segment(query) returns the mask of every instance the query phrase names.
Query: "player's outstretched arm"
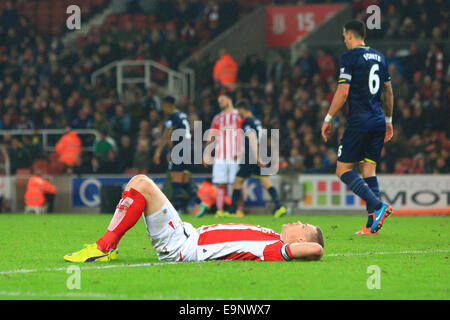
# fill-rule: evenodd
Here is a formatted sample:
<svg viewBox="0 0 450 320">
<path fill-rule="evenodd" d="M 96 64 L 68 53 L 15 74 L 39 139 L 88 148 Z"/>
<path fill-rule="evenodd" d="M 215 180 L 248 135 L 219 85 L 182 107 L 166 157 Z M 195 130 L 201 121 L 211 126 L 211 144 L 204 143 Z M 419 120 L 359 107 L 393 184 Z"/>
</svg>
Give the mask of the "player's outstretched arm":
<svg viewBox="0 0 450 320">
<path fill-rule="evenodd" d="M 160 158 L 161 152 L 165 146 L 169 141 L 171 136 L 172 130 L 168 128 L 166 128 L 162 137 L 159 145 L 155 152 L 153 160 L 155 164 L 159 164 L 160 162 Z"/>
<path fill-rule="evenodd" d="M 321 245 L 317 243 L 313 242 L 302 242 L 300 243 L 293 243 L 289 244 L 289 248 L 293 258 L 295 259 L 314 260 L 320 260 L 323 255 L 323 249 Z"/>
<path fill-rule="evenodd" d="M 203 150 L 214 150 L 216 145 L 216 136 L 212 135 L 209 135 L 206 142 L 205 149 Z M 213 164 L 213 160 L 210 152 L 204 152 L 202 162 L 204 167 L 208 167 L 208 166 Z"/>
<path fill-rule="evenodd" d="M 322 126 L 321 132 L 323 140 L 327 143 L 328 136 L 331 132 L 331 121 L 332 117 L 336 115 L 340 109 L 344 106 L 348 96 L 350 87 L 350 84 L 342 83 L 338 85 L 327 115 Z"/>
<path fill-rule="evenodd" d="M 384 110 L 386 118 L 386 133 L 384 141 L 385 143 L 387 142 L 392 138 L 393 134 L 393 130 L 392 119 L 394 99 L 393 94 L 392 86 L 390 81 L 388 81 L 384 83 L 384 84 L 381 95 L 382 102 L 382 106 Z"/>
<path fill-rule="evenodd" d="M 250 152 L 252 153 L 253 159 L 255 159 L 257 162 L 258 166 L 263 167 L 265 167 L 265 165 L 261 160 L 259 156 L 258 145 L 258 139 L 255 131 L 253 130 L 252 130 L 245 134 L 249 135 L 248 136 L 250 148 Z"/>
</svg>

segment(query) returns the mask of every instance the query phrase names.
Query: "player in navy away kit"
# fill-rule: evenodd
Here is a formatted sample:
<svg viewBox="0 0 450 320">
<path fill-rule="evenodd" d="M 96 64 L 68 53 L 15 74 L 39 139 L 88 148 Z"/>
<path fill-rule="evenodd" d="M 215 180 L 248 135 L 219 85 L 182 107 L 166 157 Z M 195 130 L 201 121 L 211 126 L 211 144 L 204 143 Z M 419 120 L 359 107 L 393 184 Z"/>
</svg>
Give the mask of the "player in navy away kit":
<svg viewBox="0 0 450 320">
<path fill-rule="evenodd" d="M 175 154 L 181 158 L 174 161 L 172 152 L 169 164 L 169 171 L 171 172 L 172 192 L 171 202 L 180 214 L 181 197 L 183 188 L 191 198 L 200 206 L 197 213 L 201 216 L 208 207 L 205 203 L 202 202 L 198 196 L 190 176 L 192 163 L 192 156 L 187 159 L 183 159 L 183 148 L 180 152 Z M 162 106 L 164 112 L 168 117 L 166 124 L 166 129 L 161 140 L 160 144 L 155 152 L 153 161 L 158 165 L 160 162 L 160 156 L 162 151 L 166 144 L 168 144 L 171 138 L 173 130 L 180 129 L 182 130 L 182 136 L 179 137 L 177 141 L 172 141 L 172 151 L 178 144 L 185 143 L 190 150 L 191 146 L 191 134 L 189 121 L 186 114 L 178 110 L 175 105 L 175 98 L 168 96 L 164 98 Z"/>
<path fill-rule="evenodd" d="M 365 45 L 364 40 L 366 31 L 364 22 L 354 20 L 345 24 L 343 33 L 345 44 L 349 50 L 340 57 L 340 72 L 337 89 L 329 110 L 322 127 L 322 136 L 325 142 L 331 131 L 331 120 L 342 107 L 348 98 L 349 111 L 348 118 L 348 125 L 341 139 L 338 149 L 338 157 L 336 173 L 345 184 L 357 195 L 366 201 L 368 214 L 368 222 L 355 234 L 360 235 L 375 235 L 382 226 L 384 221 L 392 212 L 391 206 L 379 201 L 379 188 L 376 176 L 376 165 L 379 160 L 384 143 L 390 140 L 393 134 L 392 120 L 393 102 L 393 96 L 390 78 L 384 56 L 379 52 Z M 353 167 L 358 161 L 363 179 L 353 171 Z"/>
<path fill-rule="evenodd" d="M 242 128 L 245 135 L 245 142 L 244 159 L 242 159 L 233 185 L 232 202 L 229 209 L 229 213 L 234 214 L 236 210 L 236 205 L 240 198 L 243 185 L 245 180 L 253 176 L 257 177 L 260 181 L 261 185 L 266 189 L 275 205 L 274 213 L 274 217 L 278 218 L 285 214 L 286 214 L 286 208 L 281 204 L 278 193 L 271 181 L 269 177 L 261 172 L 261 169 L 267 165 L 262 162 L 259 156 L 259 148 L 258 143 L 260 136 L 260 131 L 262 128 L 261 121 L 254 117 L 250 109 L 250 104 L 248 100 L 244 99 L 237 102 L 236 107 L 242 119 L 243 119 Z M 258 163 L 252 163 L 253 158 Z"/>
</svg>

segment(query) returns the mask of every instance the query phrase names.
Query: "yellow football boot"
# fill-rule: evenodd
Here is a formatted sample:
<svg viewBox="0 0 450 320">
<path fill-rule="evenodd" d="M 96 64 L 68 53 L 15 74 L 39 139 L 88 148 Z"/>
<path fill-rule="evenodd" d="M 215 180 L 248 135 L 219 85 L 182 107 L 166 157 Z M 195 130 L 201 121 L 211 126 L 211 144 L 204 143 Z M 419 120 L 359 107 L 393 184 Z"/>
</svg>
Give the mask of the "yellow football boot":
<svg viewBox="0 0 450 320">
<path fill-rule="evenodd" d="M 239 209 L 237 210 L 236 211 L 236 215 L 234 216 L 239 217 L 244 217 L 245 215 L 243 211 L 244 210 Z"/>
<path fill-rule="evenodd" d="M 279 218 L 284 215 L 287 213 L 285 212 L 287 212 L 285 207 L 283 206 L 281 206 L 281 207 L 275 210 L 273 215 L 274 215 L 275 218 Z"/>
<path fill-rule="evenodd" d="M 221 218 L 224 217 L 229 217 L 233 215 L 231 214 L 227 211 L 222 210 L 218 210 L 216 213 L 215 217 Z"/>
<path fill-rule="evenodd" d="M 107 254 L 99 250 L 96 243 L 91 244 L 87 244 L 82 250 L 64 256 L 64 260 L 71 262 L 77 262 L 81 263 L 98 261 L 99 262 L 107 262 L 118 258 L 118 250 L 110 250 Z"/>
</svg>

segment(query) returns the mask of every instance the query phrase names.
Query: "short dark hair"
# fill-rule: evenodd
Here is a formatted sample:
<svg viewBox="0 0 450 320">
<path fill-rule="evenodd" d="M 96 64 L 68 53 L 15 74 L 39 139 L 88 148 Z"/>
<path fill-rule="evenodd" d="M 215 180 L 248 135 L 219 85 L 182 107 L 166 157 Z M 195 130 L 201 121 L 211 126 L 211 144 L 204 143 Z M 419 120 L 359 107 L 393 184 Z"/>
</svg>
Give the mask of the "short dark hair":
<svg viewBox="0 0 450 320">
<path fill-rule="evenodd" d="M 167 96 L 163 99 L 163 103 L 167 103 L 173 105 L 175 104 L 175 98 L 172 96 Z"/>
<path fill-rule="evenodd" d="M 219 93 L 219 97 L 221 96 L 225 96 L 229 98 L 229 99 L 233 99 L 233 96 L 230 92 L 226 91 L 222 91 Z"/>
<path fill-rule="evenodd" d="M 346 32 L 349 31 L 353 33 L 355 35 L 363 39 L 366 37 L 366 27 L 364 22 L 359 20 L 351 20 L 344 25 L 344 29 Z"/>
<path fill-rule="evenodd" d="M 320 227 L 316 226 L 316 233 L 315 237 L 314 242 L 316 242 L 322 246 L 323 249 L 324 247 L 324 238 L 323 233 Z"/>
<path fill-rule="evenodd" d="M 251 110 L 251 106 L 249 100 L 245 99 L 243 99 L 239 100 L 236 104 L 236 108 L 241 108 L 246 110 L 249 111 Z"/>
</svg>

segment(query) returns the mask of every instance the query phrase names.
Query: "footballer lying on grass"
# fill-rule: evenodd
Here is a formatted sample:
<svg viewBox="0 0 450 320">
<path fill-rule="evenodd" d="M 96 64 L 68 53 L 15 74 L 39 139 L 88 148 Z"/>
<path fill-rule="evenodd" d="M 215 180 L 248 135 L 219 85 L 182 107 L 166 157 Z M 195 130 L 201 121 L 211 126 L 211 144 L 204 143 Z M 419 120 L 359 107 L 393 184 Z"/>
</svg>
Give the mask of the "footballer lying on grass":
<svg viewBox="0 0 450 320">
<path fill-rule="evenodd" d="M 145 175 L 136 175 L 129 181 L 108 228 L 104 235 L 96 242 L 77 252 L 63 256 L 65 260 L 71 262 L 111 261 L 117 258 L 118 251 L 117 246 L 122 236 L 137 223 L 142 213 L 153 248 L 156 252 L 159 260 L 180 261 L 198 261 L 219 259 L 228 260 L 264 260 L 279 261 L 297 259 L 318 260 L 322 257 L 324 244 L 322 230 L 318 227 L 299 222 L 282 226 L 281 234 L 260 226 L 244 224 L 220 224 L 205 226 L 196 229 L 189 223 L 182 221 L 177 212 L 167 198 L 155 183 Z"/>
</svg>

